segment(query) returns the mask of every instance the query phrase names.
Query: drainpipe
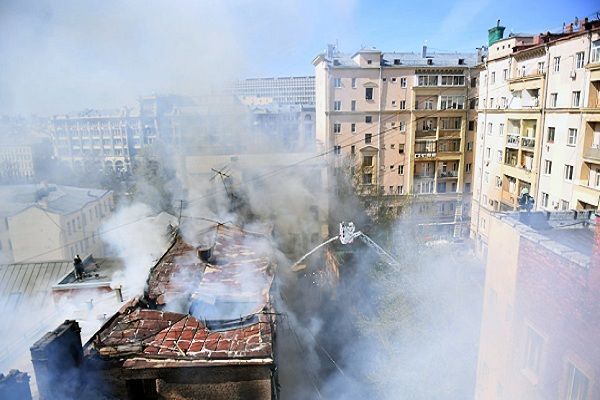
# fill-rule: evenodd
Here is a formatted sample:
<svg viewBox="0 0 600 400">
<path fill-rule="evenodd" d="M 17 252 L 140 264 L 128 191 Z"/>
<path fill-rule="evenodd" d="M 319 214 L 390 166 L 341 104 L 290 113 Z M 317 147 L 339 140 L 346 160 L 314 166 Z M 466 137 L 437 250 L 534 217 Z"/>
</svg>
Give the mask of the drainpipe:
<svg viewBox="0 0 600 400">
<path fill-rule="evenodd" d="M 377 176 L 378 178 L 377 183 L 378 187 L 376 188 L 379 192 L 383 178 L 383 174 L 381 174 L 381 161 L 383 153 L 381 147 L 381 135 L 382 131 L 381 126 L 382 100 L 383 102 L 383 82 L 382 77 L 383 67 L 382 63 L 383 59 L 383 53 L 380 57 L 379 70 L 379 82 L 380 88 L 379 95 L 378 118 L 378 139 Z M 381 193 L 382 195 L 385 193 Z"/>
<path fill-rule="evenodd" d="M 540 206 L 541 202 L 539 198 L 538 198 L 541 173 L 542 158 L 543 148 L 543 140 L 545 129 L 546 101 L 548 86 L 548 80 L 550 64 L 550 59 L 549 46 L 547 43 L 545 47 L 546 51 L 546 64 L 544 84 L 543 93 L 540 100 L 541 104 L 540 131 L 540 137 L 536 144 L 539 148 L 537 164 L 537 174 L 535 182 L 536 184 L 536 190 L 533 194 L 534 198 L 536 198 L 536 208 Z"/>
<path fill-rule="evenodd" d="M 476 239 L 479 238 L 481 206 L 482 195 L 483 187 L 483 177 L 484 173 L 483 169 L 484 165 L 483 151 L 482 150 L 481 159 L 481 167 L 482 171 L 479 177 L 479 191 L 477 212 L 476 227 Z M 486 133 L 485 131 L 487 126 L 487 105 L 489 94 L 489 78 L 488 61 L 487 58 L 485 62 L 486 80 L 486 88 L 485 93 L 486 95 L 484 107 L 484 121 L 482 133 L 483 138 L 482 149 L 485 149 Z M 475 151 L 475 165 L 477 165 L 477 157 L 480 157 L 477 153 L 477 145 Z M 479 101 L 482 96 L 478 96 Z M 476 129 L 476 136 L 478 131 Z M 477 143 L 477 140 L 474 141 Z"/>
</svg>

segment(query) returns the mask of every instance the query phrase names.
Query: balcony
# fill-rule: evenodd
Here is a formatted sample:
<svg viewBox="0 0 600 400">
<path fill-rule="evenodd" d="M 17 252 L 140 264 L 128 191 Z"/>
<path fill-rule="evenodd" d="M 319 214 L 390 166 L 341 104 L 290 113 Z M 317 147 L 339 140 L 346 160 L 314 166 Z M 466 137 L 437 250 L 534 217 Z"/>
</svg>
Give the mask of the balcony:
<svg viewBox="0 0 600 400">
<path fill-rule="evenodd" d="M 535 138 L 531 137 L 524 137 L 522 138 L 521 139 L 521 144 L 522 148 L 527 149 L 533 150 L 535 146 Z"/>
<path fill-rule="evenodd" d="M 417 130 L 415 134 L 415 136 L 417 139 L 426 138 L 431 138 L 436 136 L 436 129 L 431 129 L 433 130 Z"/>
<path fill-rule="evenodd" d="M 507 135 L 507 140 L 506 147 L 511 148 L 515 148 L 516 150 L 519 146 L 519 142 L 520 136 L 518 133 L 510 133 L 508 134 Z"/>
<path fill-rule="evenodd" d="M 458 176 L 458 171 L 454 171 L 450 170 L 451 171 L 438 171 L 438 178 L 457 178 Z"/>
<path fill-rule="evenodd" d="M 584 148 L 583 156 L 584 158 L 592 161 L 599 162 L 600 160 L 600 146 L 596 146 L 592 145 L 593 146 L 585 149 Z"/>
<path fill-rule="evenodd" d="M 509 85 L 509 89 L 512 91 L 516 91 L 536 89 L 542 89 L 543 83 L 544 73 L 538 70 L 531 71 L 532 72 L 516 78 L 513 78 L 508 81 Z"/>
</svg>

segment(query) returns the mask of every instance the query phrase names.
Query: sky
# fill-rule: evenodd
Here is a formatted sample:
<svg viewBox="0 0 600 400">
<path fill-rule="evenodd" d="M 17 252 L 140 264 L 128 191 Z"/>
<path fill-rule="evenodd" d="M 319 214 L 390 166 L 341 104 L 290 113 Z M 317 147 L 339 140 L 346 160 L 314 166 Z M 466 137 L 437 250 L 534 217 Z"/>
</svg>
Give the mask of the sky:
<svg viewBox="0 0 600 400">
<path fill-rule="evenodd" d="M 543 2 L 472 0 L 445 1 L 291 0 L 85 0 L 0 0 L 0 115 L 50 115 L 92 108 L 114 108 L 134 104 L 138 96 L 154 93 L 200 94 L 207 86 L 238 78 L 313 74 L 312 59 L 326 48 L 327 43 L 337 43 L 340 50 L 350 53 L 364 46 L 376 47 L 386 51 L 420 51 L 423 44 L 436 51 L 469 51 L 486 43 L 488 30 L 499 19 L 509 32 L 561 31 L 563 22 L 571 22 L 575 17 L 594 16 L 600 7 L 594 0 L 550 0 Z"/>
</svg>

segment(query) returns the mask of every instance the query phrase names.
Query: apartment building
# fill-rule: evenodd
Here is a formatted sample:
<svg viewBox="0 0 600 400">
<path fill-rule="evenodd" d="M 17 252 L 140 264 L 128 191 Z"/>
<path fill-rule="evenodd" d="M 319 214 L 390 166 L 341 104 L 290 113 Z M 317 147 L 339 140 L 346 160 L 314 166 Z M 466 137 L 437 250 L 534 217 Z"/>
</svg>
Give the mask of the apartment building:
<svg viewBox="0 0 600 400">
<path fill-rule="evenodd" d="M 506 399 L 532 400 L 545 399 L 590 400 L 600 398 L 600 350 L 596 343 L 600 332 L 600 263 L 598 218 L 591 211 L 498 213 L 491 216 L 489 222 L 489 248 L 487 260 L 482 321 L 476 383 L 475 399 L 495 400 Z"/>
<path fill-rule="evenodd" d="M 283 106 L 292 105 L 299 105 L 314 106 L 315 102 L 315 76 L 299 76 L 297 77 L 282 77 L 252 78 L 238 81 L 233 84 L 230 90 L 234 95 L 243 98 L 270 98 L 276 103 Z"/>
<path fill-rule="evenodd" d="M 336 174 L 340 169 L 354 175 L 361 194 L 381 194 L 393 204 L 408 196 L 413 200 L 415 213 L 435 217 L 435 232 L 460 236 L 466 231 L 463 221 L 468 219 L 469 214 L 476 118 L 477 73 L 475 67 L 478 55 L 474 53 L 429 53 L 424 45 L 422 53 L 385 53 L 376 49 L 362 49 L 352 55 L 342 54 L 331 45 L 326 53 L 318 55 L 313 61 L 316 75 L 316 128 L 317 142 L 329 155 L 330 174 Z"/>
<path fill-rule="evenodd" d="M 40 178 L 41 173 L 45 163 L 49 160 L 52 154 L 52 147 L 48 138 L 40 137 L 9 135 L 4 135 L 0 137 L 0 183 L 18 183 L 31 182 Z"/>
<path fill-rule="evenodd" d="M 81 168 L 84 164 L 95 165 L 99 168 L 112 169 L 118 172 L 130 169 L 135 156 L 143 148 L 151 145 L 158 140 L 168 143 L 172 140 L 172 113 L 175 106 L 187 106 L 191 101 L 189 97 L 172 95 L 153 95 L 139 98 L 136 108 L 123 108 L 115 110 L 87 110 L 74 114 L 54 116 L 51 121 L 51 130 L 55 156 L 75 168 Z"/>
<path fill-rule="evenodd" d="M 546 210 L 596 209 L 600 196 L 600 108 L 598 102 L 598 92 L 600 88 L 600 21 L 589 21 L 585 19 L 565 26 L 564 32 L 556 34 L 548 33 L 536 35 L 512 34 L 504 38 L 504 28 L 498 25 L 490 30 L 488 58 L 483 64 L 480 76 L 475 183 L 471 223 L 471 234 L 477 241 L 479 251 L 486 252 L 490 213 L 518 209 L 519 198 L 526 192 L 533 197 L 535 209 Z"/>
<path fill-rule="evenodd" d="M 92 253 L 96 256 L 102 256 L 104 252 L 104 245 L 99 235 L 100 226 L 112 213 L 114 207 L 112 191 L 62 186 L 25 184 L 0 186 L 0 204 L 4 205 L 0 213 L 0 257 L 3 262 L 27 262 L 53 260 L 69 260 L 79 253 L 82 257 Z"/>
</svg>

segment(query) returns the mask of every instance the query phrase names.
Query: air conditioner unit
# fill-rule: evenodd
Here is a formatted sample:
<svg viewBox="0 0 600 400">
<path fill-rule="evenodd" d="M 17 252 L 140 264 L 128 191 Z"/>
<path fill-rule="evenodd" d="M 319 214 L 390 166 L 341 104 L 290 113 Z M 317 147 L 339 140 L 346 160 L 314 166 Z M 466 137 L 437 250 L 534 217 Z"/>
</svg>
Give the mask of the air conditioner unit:
<svg viewBox="0 0 600 400">
<path fill-rule="evenodd" d="M 574 71 L 571 71 L 569 75 L 571 79 L 575 79 L 576 77 L 576 71 L 572 70 Z"/>
</svg>

